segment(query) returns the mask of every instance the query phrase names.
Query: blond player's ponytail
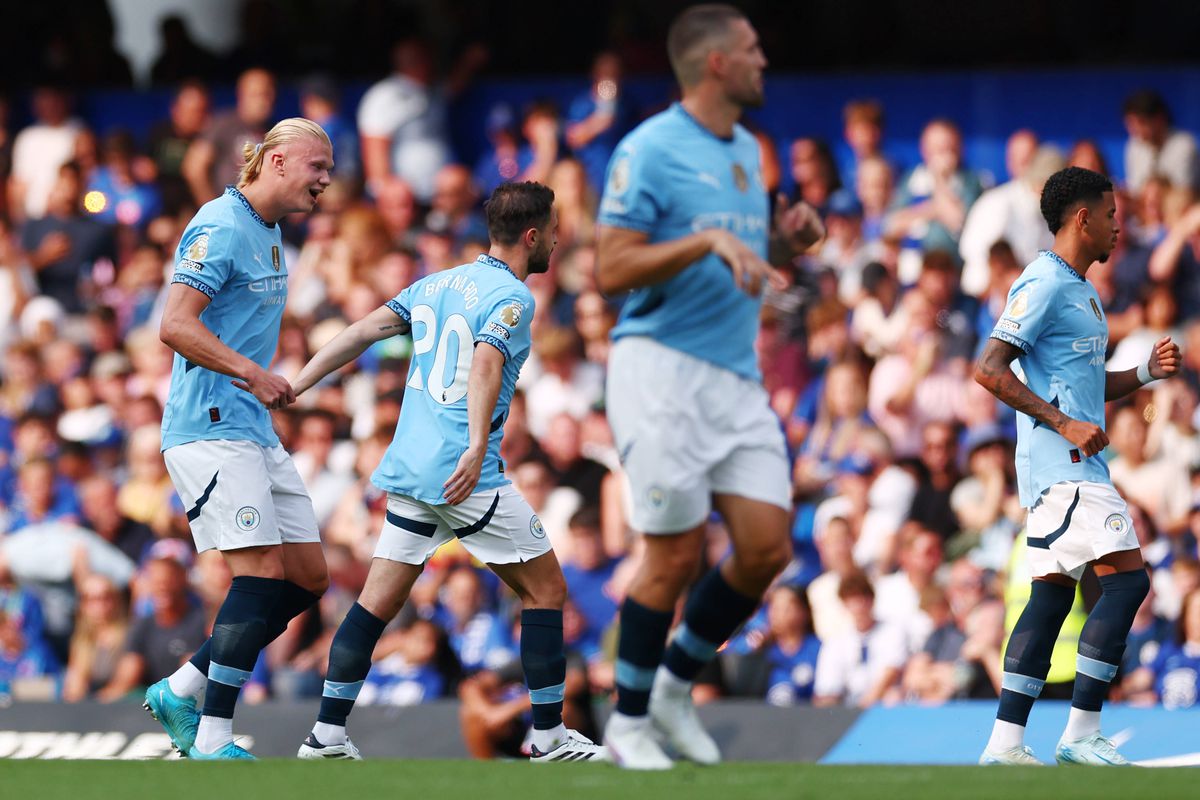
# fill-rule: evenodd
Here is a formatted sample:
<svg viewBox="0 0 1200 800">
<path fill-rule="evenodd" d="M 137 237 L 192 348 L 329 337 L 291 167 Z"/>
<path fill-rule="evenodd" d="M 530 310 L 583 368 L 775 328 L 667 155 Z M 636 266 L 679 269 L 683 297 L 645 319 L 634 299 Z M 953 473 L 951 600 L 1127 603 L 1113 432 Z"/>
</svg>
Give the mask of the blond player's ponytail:
<svg viewBox="0 0 1200 800">
<path fill-rule="evenodd" d="M 246 142 L 243 146 L 244 163 L 237 186 L 240 190 L 258 178 L 268 151 L 305 136 L 311 136 L 322 141 L 332 149 L 330 140 L 326 132 L 317 124 L 305 118 L 296 117 L 282 120 L 272 127 L 262 142 Z"/>
</svg>

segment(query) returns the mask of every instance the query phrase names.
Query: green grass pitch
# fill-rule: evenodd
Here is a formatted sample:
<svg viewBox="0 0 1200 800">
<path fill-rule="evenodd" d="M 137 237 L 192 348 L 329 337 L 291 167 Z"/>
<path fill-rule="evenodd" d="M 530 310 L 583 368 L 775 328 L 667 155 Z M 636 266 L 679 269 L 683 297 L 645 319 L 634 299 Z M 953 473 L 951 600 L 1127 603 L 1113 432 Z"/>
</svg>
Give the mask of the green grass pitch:
<svg viewBox="0 0 1200 800">
<path fill-rule="evenodd" d="M 302 762 L 293 760 L 226 763 L 87 761 L 9 761 L 0 761 L 0 800 L 88 800 L 93 797 L 120 800 L 293 800 L 300 798 L 355 800 L 378 797 L 399 800 L 509 800 L 582 800 L 586 798 L 614 798 L 618 800 L 714 800 L 832 798 L 839 800 L 906 800 L 910 798 L 1000 798 L 1012 800 L 1130 797 L 1161 799 L 1198 797 L 1198 773 L 1194 769 L 1020 768 L 857 766 L 822 766 L 810 764 L 732 763 L 708 769 L 682 765 L 667 773 L 631 773 L 605 765 L 532 765 L 517 762 L 427 761 Z"/>
</svg>

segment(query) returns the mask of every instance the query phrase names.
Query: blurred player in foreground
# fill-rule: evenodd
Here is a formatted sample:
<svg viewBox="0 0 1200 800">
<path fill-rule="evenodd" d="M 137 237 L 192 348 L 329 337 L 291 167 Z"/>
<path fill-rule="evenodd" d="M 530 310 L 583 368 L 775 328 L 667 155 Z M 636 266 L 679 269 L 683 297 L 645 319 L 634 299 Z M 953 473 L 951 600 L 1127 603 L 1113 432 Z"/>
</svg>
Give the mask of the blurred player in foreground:
<svg viewBox="0 0 1200 800">
<path fill-rule="evenodd" d="M 764 284 L 787 285 L 765 260 L 772 221 L 756 138 L 737 122 L 745 108 L 762 106 L 765 59 L 754 28 L 741 12 L 727 5 L 700 5 L 685 10 L 670 26 L 667 47 L 683 100 L 643 123 L 623 140 L 610 163 L 599 217 L 598 282 L 605 293 L 631 292 L 615 328 L 607 391 L 610 424 L 632 489 L 632 526 L 645 535 L 645 557 L 622 607 L 616 673 L 617 705 L 603 736 L 616 763 L 632 769 L 665 769 L 672 766 L 652 727 L 684 758 L 703 764 L 719 762 L 719 749 L 699 722 L 690 697 L 693 680 L 726 639 L 751 615 L 768 585 L 791 559 L 789 470 L 781 428 L 762 385 L 754 346 Z M 702 557 L 705 523 L 714 505 L 728 524 L 734 554 L 698 580 L 690 593 L 683 620 L 669 648 L 664 647 L 678 597 L 695 576 Z M 779 202 L 775 232 L 800 252 L 822 237 L 822 226 L 813 208 Z"/>
</svg>

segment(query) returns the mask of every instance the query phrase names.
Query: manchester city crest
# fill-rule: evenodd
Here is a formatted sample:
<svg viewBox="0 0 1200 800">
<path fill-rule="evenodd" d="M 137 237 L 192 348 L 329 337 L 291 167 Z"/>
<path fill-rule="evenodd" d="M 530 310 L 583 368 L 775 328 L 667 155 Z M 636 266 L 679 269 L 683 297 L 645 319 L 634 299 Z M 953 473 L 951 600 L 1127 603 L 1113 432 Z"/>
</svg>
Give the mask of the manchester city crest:
<svg viewBox="0 0 1200 800">
<path fill-rule="evenodd" d="M 261 522 L 261 516 L 258 510 L 251 506 L 244 506 L 237 511 L 236 520 L 237 526 L 242 530 L 247 532 L 255 530 Z"/>
<path fill-rule="evenodd" d="M 731 166 L 735 185 L 739 191 L 745 192 L 749 186 L 748 176 L 744 168 L 739 163 L 735 163 Z"/>
</svg>

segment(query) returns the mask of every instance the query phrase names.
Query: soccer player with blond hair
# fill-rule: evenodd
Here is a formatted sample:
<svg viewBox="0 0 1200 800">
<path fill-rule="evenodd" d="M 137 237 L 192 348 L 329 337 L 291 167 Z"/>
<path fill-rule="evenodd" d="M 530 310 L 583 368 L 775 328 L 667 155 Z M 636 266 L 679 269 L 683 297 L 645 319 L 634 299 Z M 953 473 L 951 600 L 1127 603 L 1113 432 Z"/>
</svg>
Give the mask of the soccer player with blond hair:
<svg viewBox="0 0 1200 800">
<path fill-rule="evenodd" d="M 261 649 L 283 631 L 291 619 L 315 604 L 329 583 L 312 502 L 293 463 L 274 432 L 269 412 L 296 401 L 293 390 L 286 379 L 266 371 L 276 351 L 288 281 L 279 221 L 288 214 L 312 211 L 329 183 L 334 160 L 330 140 L 320 125 L 295 117 L 278 122 L 259 143 L 246 143 L 240 181 L 200 209 L 182 234 L 160 330 L 160 339 L 175 351 L 171 383 L 162 423 L 162 446 L 168 471 L 186 509 L 197 551 L 220 550 L 233 576 L 231 588 L 217 615 L 211 637 L 179 670 L 148 688 L 145 706 L 166 730 L 181 753 L 195 759 L 249 759 L 254 757 L 233 742 L 232 717 L 241 686 L 248 680 Z M 203 693 L 203 711 L 196 708 Z"/>
</svg>

